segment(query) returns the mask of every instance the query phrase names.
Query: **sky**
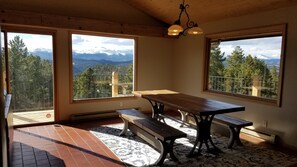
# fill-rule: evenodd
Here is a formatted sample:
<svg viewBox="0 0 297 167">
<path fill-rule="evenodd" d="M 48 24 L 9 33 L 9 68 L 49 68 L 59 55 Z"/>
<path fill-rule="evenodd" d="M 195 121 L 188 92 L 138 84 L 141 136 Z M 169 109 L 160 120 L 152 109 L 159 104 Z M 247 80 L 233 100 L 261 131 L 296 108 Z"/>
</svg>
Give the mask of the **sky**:
<svg viewBox="0 0 297 167">
<path fill-rule="evenodd" d="M 83 35 L 73 34 L 72 37 L 72 45 L 73 43 L 72 49 L 77 53 L 105 53 L 109 55 L 118 53 L 125 54 L 129 54 L 127 53 L 133 54 L 134 50 L 134 39 L 121 38 L 105 37 L 91 36 L 87 35 Z"/>
<path fill-rule="evenodd" d="M 52 50 L 52 36 L 50 35 L 40 35 L 20 33 L 8 33 L 8 41 L 13 40 L 14 37 L 18 35 L 19 35 L 22 40 L 23 38 L 23 41 L 28 49 L 29 52 L 33 52 L 34 50 L 39 49 L 49 51 L 51 52 Z"/>
<path fill-rule="evenodd" d="M 120 53 L 124 55 L 127 54 L 133 54 L 134 50 L 134 39 L 121 38 L 103 37 L 84 35 L 72 34 L 72 40 L 73 46 L 72 48 L 74 52 L 79 53 L 105 53 L 109 55 L 114 54 Z M 248 39 L 244 40 L 230 41 L 224 41 L 220 43 L 221 51 L 225 52 L 225 56 L 230 55 L 236 46 L 240 46 L 244 51 L 245 55 L 251 54 L 252 56 L 256 56 L 262 59 L 269 59 L 274 58 L 279 59 L 281 51 L 281 37 L 265 37 L 267 38 Z M 29 52 L 33 52 L 37 49 L 52 52 L 52 36 L 48 35 L 38 35 L 14 33 L 9 33 L 8 40 L 13 40 L 14 36 L 19 35 L 23 40 L 27 47 Z"/>
<path fill-rule="evenodd" d="M 72 36 L 72 40 L 73 46 L 72 48 L 74 52 L 81 53 L 105 53 L 109 55 L 117 53 L 126 54 L 128 53 L 133 54 L 134 50 L 134 39 L 121 38 L 107 37 L 103 37 L 84 35 L 80 35 L 74 34 Z M 33 34 L 15 33 L 9 33 L 8 36 L 8 40 L 12 40 L 16 35 L 19 35 L 23 40 L 29 51 L 29 52 L 33 52 L 37 49 L 51 52 L 52 50 L 52 36 L 50 35 L 37 35 Z"/>
<path fill-rule="evenodd" d="M 265 59 L 280 59 L 281 49 L 281 45 L 282 37 L 267 37 L 265 38 L 249 39 L 233 41 L 224 41 L 220 43 L 220 47 L 222 52 L 225 52 L 225 56 L 226 56 L 230 55 L 236 46 L 240 46 L 243 49 L 246 56 L 250 54 L 253 56 L 257 56 L 258 58 Z"/>
</svg>

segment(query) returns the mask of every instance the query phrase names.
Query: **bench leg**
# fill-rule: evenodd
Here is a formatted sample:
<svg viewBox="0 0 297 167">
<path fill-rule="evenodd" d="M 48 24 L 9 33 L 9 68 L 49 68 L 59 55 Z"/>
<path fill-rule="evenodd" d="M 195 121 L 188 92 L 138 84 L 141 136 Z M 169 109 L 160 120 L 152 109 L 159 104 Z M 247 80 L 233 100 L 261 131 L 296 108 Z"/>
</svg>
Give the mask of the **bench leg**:
<svg viewBox="0 0 297 167">
<path fill-rule="evenodd" d="M 178 110 L 178 111 L 181 115 L 182 124 L 179 126 L 182 127 L 187 123 L 187 119 L 188 113 L 184 112 L 185 111 Z"/>
<path fill-rule="evenodd" d="M 120 134 L 119 135 L 121 136 L 126 135 L 128 128 L 128 121 L 125 119 L 121 117 L 122 121 L 123 119 L 124 125 L 124 126 Z"/>
<path fill-rule="evenodd" d="M 158 140 L 161 146 L 160 151 L 160 155 L 158 159 L 155 163 L 156 165 L 161 166 L 162 166 L 165 159 L 167 155 L 168 152 L 170 156 L 173 161 L 177 161 L 178 160 L 174 154 L 173 151 L 173 146 L 175 139 L 172 140 L 171 139 L 169 143 L 165 142 L 167 141 L 161 142 L 163 141 Z"/>
<path fill-rule="evenodd" d="M 229 126 L 230 136 L 230 138 L 228 144 L 228 148 L 232 148 L 233 145 L 236 140 L 236 144 L 240 146 L 241 146 L 243 145 L 241 141 L 240 142 L 240 138 L 239 136 L 241 128 L 238 128 Z"/>
</svg>

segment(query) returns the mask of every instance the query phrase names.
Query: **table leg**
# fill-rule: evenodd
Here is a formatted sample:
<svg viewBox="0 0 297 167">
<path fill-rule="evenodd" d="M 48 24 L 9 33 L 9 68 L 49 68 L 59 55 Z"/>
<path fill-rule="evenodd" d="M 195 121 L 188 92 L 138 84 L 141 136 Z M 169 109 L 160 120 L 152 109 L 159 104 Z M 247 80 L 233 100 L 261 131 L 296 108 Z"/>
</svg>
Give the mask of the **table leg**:
<svg viewBox="0 0 297 167">
<path fill-rule="evenodd" d="M 151 100 L 148 101 L 151 103 L 152 107 L 152 118 L 157 119 L 157 120 L 163 118 L 164 120 L 164 118 L 159 116 L 160 114 L 164 114 L 164 104 L 151 101 Z"/>
<path fill-rule="evenodd" d="M 195 150 L 199 142 L 198 151 L 198 155 L 200 154 L 203 143 L 205 144 L 208 150 L 210 150 L 210 148 L 208 144 L 209 141 L 213 148 L 213 149 L 218 150 L 219 150 L 214 144 L 211 138 L 210 132 L 211 128 L 211 125 L 214 115 L 200 116 L 199 115 L 199 120 L 195 114 L 192 114 L 193 117 L 195 121 L 197 129 L 197 134 L 195 142 L 193 147 L 190 152 L 190 153 L 186 156 L 191 157 L 195 156 Z"/>
</svg>

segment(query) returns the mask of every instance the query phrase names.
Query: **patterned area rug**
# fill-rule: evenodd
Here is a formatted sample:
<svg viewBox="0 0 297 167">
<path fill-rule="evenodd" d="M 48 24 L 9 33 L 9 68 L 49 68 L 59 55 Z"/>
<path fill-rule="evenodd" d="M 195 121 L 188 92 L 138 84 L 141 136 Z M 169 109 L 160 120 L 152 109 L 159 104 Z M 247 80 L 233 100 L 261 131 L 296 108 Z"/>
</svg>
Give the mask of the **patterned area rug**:
<svg viewBox="0 0 297 167">
<path fill-rule="evenodd" d="M 170 160 L 169 158 L 164 160 L 164 166 L 198 167 L 196 166 L 205 167 L 277 167 L 285 167 L 297 163 L 297 156 L 287 154 L 266 148 L 266 147 L 253 144 L 246 141 L 242 141 L 245 146 L 236 146 L 232 149 L 227 149 L 228 138 L 217 135 L 212 136 L 215 145 L 223 152 L 214 154 L 208 152 L 205 146 L 202 149 L 202 155 L 200 155 L 195 158 L 187 158 L 186 156 L 190 151 L 194 142 L 196 134 L 196 130 L 186 127 L 178 127 L 181 125 L 173 120 L 166 119 L 166 123 L 186 133 L 189 137 L 176 140 L 174 147 L 174 153 L 179 160 L 176 162 Z M 123 124 L 114 124 L 116 125 L 111 125 L 93 128 L 89 130 L 106 145 L 111 150 L 128 166 L 151 166 L 158 158 L 160 154 L 141 139 L 131 133 L 124 137 L 117 135 L 122 131 Z"/>
</svg>

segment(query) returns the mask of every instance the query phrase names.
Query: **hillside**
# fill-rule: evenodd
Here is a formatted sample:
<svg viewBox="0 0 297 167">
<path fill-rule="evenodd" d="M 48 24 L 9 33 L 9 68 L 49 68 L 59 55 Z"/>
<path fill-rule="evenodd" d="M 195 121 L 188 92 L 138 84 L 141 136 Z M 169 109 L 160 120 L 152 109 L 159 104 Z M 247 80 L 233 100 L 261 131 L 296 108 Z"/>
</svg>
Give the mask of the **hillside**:
<svg viewBox="0 0 297 167">
<path fill-rule="evenodd" d="M 107 64 L 119 66 L 126 66 L 132 63 L 133 63 L 131 59 L 130 61 L 117 62 L 106 60 L 88 60 L 78 59 L 74 59 L 73 62 L 73 69 L 74 75 L 77 75 L 84 71 L 86 69 L 90 67 L 93 67 L 94 65 L 101 64 Z"/>
<path fill-rule="evenodd" d="M 92 54 L 82 53 L 73 53 L 73 69 L 74 75 L 78 75 L 86 69 L 95 65 L 100 64 L 107 64 L 119 66 L 125 66 L 131 64 L 133 59 L 133 55 L 128 55 L 118 54 L 110 55 L 103 53 L 96 53 Z M 35 50 L 34 52 L 30 52 L 34 55 L 37 55 L 41 57 L 41 59 L 44 59 L 52 61 L 52 52 L 41 50 Z"/>
</svg>

